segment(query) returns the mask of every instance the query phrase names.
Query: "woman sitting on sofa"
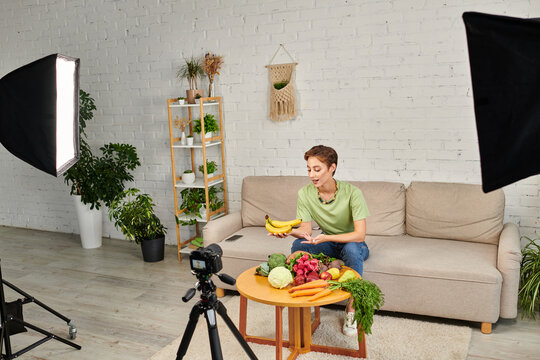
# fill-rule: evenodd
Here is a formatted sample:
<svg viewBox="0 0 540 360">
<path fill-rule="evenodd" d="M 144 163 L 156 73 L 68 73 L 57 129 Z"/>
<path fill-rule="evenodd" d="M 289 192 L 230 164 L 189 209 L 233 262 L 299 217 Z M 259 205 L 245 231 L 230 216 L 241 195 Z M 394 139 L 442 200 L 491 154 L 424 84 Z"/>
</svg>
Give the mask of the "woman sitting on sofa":
<svg viewBox="0 0 540 360">
<path fill-rule="evenodd" d="M 365 218 L 370 215 L 361 190 L 351 184 L 333 179 L 337 165 L 338 155 L 333 148 L 321 145 L 313 147 L 305 153 L 304 158 L 307 162 L 308 175 L 312 183 L 301 188 L 298 193 L 297 212 L 297 217 L 302 219 L 301 225 L 287 234 L 274 234 L 278 237 L 285 237 L 291 235 L 297 238 L 292 245 L 291 253 L 302 251 L 317 254 L 322 253 L 328 256 L 342 259 L 344 263 L 362 275 L 363 271 L 363 262 L 369 257 L 369 250 L 365 242 L 366 228 Z M 344 334 L 351 336 L 357 334 L 354 312 L 351 300 L 346 308 L 346 317 L 343 327 Z M 312 237 L 312 220 L 316 222 L 322 230 L 322 234 Z"/>
</svg>

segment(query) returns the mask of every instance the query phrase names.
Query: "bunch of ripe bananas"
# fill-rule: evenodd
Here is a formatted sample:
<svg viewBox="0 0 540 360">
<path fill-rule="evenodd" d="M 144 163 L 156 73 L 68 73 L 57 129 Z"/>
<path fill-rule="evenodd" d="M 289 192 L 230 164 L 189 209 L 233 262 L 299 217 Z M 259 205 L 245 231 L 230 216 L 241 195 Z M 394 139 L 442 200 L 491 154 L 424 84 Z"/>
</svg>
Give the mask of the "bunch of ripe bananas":
<svg viewBox="0 0 540 360">
<path fill-rule="evenodd" d="M 284 234 L 289 233 L 292 229 L 292 227 L 297 225 L 301 223 L 302 219 L 298 219 L 287 221 L 285 221 L 271 220 L 268 215 L 265 216 L 266 222 L 265 226 L 268 231 L 273 234 Z"/>
</svg>

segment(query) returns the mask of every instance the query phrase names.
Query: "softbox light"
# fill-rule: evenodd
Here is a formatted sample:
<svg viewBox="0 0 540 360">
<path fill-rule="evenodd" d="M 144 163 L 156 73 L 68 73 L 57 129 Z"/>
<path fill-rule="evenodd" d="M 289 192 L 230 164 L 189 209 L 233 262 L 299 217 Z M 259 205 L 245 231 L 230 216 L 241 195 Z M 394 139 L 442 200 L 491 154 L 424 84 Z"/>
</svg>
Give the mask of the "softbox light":
<svg viewBox="0 0 540 360">
<path fill-rule="evenodd" d="M 467 35 L 476 121 L 479 144 L 483 189 L 485 193 L 533 175 L 540 174 L 540 19 L 524 19 L 470 12 L 465 12 L 463 16 Z"/>
<path fill-rule="evenodd" d="M 28 64 L 9 73 L 0 80 L 0 141 L 8 151 L 25 162 L 53 176 L 58 176 L 79 160 L 79 59 L 72 58 L 58 54 L 53 54 Z"/>
</svg>

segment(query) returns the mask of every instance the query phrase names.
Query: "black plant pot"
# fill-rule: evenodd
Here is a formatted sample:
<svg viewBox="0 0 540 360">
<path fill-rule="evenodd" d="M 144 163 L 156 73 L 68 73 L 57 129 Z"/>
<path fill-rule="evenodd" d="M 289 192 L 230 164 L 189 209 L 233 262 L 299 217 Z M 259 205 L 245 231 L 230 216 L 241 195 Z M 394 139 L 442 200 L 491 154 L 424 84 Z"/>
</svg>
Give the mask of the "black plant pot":
<svg viewBox="0 0 540 360">
<path fill-rule="evenodd" d="M 146 262 L 155 262 L 160 261 L 164 259 L 164 249 L 165 235 L 151 240 L 145 240 L 141 242 L 141 248 L 143 256 L 143 260 Z"/>
</svg>

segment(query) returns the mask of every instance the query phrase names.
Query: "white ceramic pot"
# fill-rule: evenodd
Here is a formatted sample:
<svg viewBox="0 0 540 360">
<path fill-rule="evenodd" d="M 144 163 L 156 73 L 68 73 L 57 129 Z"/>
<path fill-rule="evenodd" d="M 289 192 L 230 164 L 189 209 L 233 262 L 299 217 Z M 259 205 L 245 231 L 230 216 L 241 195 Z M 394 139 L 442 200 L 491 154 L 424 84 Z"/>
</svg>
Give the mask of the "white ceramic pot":
<svg viewBox="0 0 540 360">
<path fill-rule="evenodd" d="M 205 138 L 208 139 L 213 137 L 213 132 L 206 132 L 205 134 Z"/>
<path fill-rule="evenodd" d="M 194 137 L 187 137 L 186 139 L 188 147 L 189 146 L 193 146 L 194 139 L 192 138 Z"/>
<path fill-rule="evenodd" d="M 182 177 L 182 181 L 186 184 L 192 184 L 195 180 L 195 173 L 183 173 Z"/>
<path fill-rule="evenodd" d="M 180 99 L 182 100 L 178 100 L 178 104 L 180 105 L 184 105 L 185 103 L 185 99 Z"/>
<path fill-rule="evenodd" d="M 102 229 L 103 207 L 99 210 L 91 209 L 89 204 L 82 204 L 80 195 L 74 195 L 74 200 L 78 219 L 82 248 L 87 249 L 99 248 L 102 244 Z"/>
<path fill-rule="evenodd" d="M 207 175 L 207 179 L 208 177 L 209 179 L 213 177 L 214 177 L 214 173 L 208 173 Z"/>
</svg>

